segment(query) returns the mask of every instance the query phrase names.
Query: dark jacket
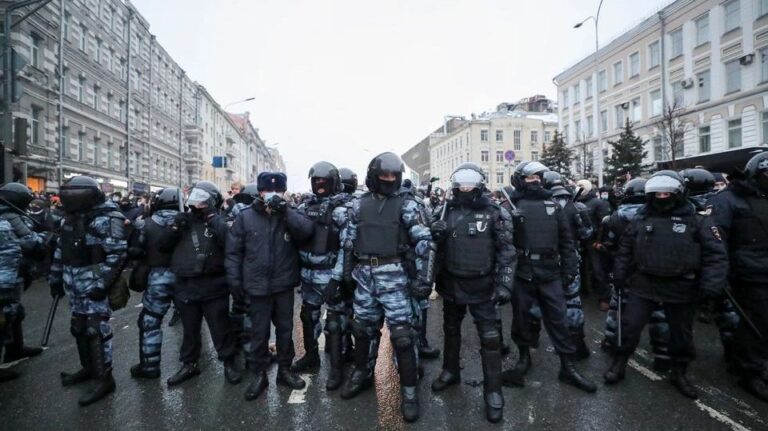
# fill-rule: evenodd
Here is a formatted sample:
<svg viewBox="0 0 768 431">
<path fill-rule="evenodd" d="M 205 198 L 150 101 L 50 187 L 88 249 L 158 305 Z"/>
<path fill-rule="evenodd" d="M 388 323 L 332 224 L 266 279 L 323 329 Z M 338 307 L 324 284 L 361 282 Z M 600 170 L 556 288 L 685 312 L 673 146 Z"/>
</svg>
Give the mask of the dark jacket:
<svg viewBox="0 0 768 431">
<path fill-rule="evenodd" d="M 609 202 L 601 199 L 597 195 L 598 191 L 595 189 L 592 190 L 578 200 L 587 206 L 592 223 L 593 226 L 599 226 L 600 222 L 607 216 L 611 214 L 612 210 Z"/>
<path fill-rule="evenodd" d="M 229 233 L 226 251 L 226 268 L 228 281 L 232 290 L 246 293 L 252 296 L 265 296 L 288 290 L 300 284 L 300 269 L 298 248 L 297 244 L 308 239 L 312 235 L 314 225 L 312 220 L 288 206 L 284 215 L 267 214 L 263 201 L 258 200 L 248 209 L 241 212 L 237 217 Z"/>
<path fill-rule="evenodd" d="M 655 301 L 675 303 L 694 302 L 708 296 L 714 296 L 720 293 L 725 286 L 728 267 L 728 263 L 725 245 L 711 217 L 697 214 L 694 205 L 688 201 L 666 214 L 657 214 L 647 205 L 643 206 L 629 225 L 620 240 L 619 247 L 614 266 L 615 283 L 621 287 L 628 287 L 631 293 L 643 298 Z M 655 219 L 669 219 L 673 217 L 690 222 L 683 228 L 677 228 L 676 232 L 682 235 L 688 229 L 694 229 L 690 234 L 700 250 L 698 258 L 698 269 L 689 274 L 678 276 L 665 276 L 653 275 L 641 271 L 637 266 L 642 252 L 636 248 L 642 235 L 664 235 L 670 245 L 666 247 L 658 247 L 654 249 L 653 257 L 662 259 L 666 262 L 682 262 L 696 249 L 687 246 L 684 250 L 675 250 L 674 244 L 680 244 L 680 240 L 670 236 L 676 234 L 671 231 L 665 232 L 658 229 L 649 231 L 648 226 Z M 678 221 L 677 226 L 685 224 Z"/>
</svg>

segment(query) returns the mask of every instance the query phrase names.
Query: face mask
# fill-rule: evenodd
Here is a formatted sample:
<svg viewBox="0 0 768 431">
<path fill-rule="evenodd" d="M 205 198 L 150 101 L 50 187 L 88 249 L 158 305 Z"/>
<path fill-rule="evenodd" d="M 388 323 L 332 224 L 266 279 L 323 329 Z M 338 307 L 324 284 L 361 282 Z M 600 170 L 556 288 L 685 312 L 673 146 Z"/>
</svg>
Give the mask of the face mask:
<svg viewBox="0 0 768 431">
<path fill-rule="evenodd" d="M 387 181 L 379 180 L 379 193 L 385 195 L 390 195 L 394 194 L 397 190 L 397 186 L 396 181 Z"/>
<path fill-rule="evenodd" d="M 561 208 L 564 208 L 568 202 L 568 199 L 566 198 L 555 198 L 556 202 L 559 204 Z"/>
<path fill-rule="evenodd" d="M 609 198 L 609 194 L 607 193 L 601 193 L 600 198 L 603 200 L 608 200 Z"/>
<path fill-rule="evenodd" d="M 658 199 L 660 198 L 654 198 L 652 204 L 653 208 L 657 211 L 662 213 L 667 212 L 671 210 L 675 207 L 675 203 L 674 199 L 670 197 L 671 198 Z"/>
<path fill-rule="evenodd" d="M 468 205 L 474 202 L 476 196 L 474 191 L 466 192 L 457 191 L 455 194 L 457 202 L 462 205 Z"/>
<path fill-rule="evenodd" d="M 120 198 L 116 196 L 115 196 L 111 198 L 112 202 L 117 203 L 120 201 Z"/>
<path fill-rule="evenodd" d="M 279 196 L 279 193 L 274 191 L 270 191 L 272 192 L 265 192 L 263 197 L 264 201 L 268 201 L 272 199 L 273 197 L 278 196 Z"/>
<path fill-rule="evenodd" d="M 541 190 L 542 186 L 540 181 L 534 181 L 530 182 L 524 182 L 525 188 L 528 192 L 529 191 L 533 192 Z"/>
</svg>

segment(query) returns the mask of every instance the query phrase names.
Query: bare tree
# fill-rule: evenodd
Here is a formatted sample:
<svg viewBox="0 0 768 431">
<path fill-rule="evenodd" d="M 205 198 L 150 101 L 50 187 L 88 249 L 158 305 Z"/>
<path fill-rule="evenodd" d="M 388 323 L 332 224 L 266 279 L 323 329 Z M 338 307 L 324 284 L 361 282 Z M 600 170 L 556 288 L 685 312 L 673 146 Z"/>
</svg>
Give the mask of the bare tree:
<svg viewBox="0 0 768 431">
<path fill-rule="evenodd" d="M 661 117 L 655 124 L 656 128 L 662 132 L 662 150 L 667 156 L 666 160 L 670 160 L 672 169 L 677 171 L 677 158 L 683 155 L 685 135 L 693 129 L 693 121 L 688 121 L 684 118 L 686 113 L 685 107 L 680 105 L 676 99 L 672 104 L 666 104 Z"/>
</svg>

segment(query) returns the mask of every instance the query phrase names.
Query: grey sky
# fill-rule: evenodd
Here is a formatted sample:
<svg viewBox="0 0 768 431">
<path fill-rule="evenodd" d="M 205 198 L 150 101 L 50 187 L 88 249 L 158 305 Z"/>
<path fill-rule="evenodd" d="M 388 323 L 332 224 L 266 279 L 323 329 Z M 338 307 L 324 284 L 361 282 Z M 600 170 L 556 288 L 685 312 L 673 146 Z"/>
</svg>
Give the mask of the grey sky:
<svg viewBox="0 0 768 431">
<path fill-rule="evenodd" d="M 252 120 L 269 146 L 278 143 L 287 165 L 290 190 L 308 189 L 307 171 L 315 161 L 328 160 L 340 167 L 350 167 L 363 177 L 369 160 L 377 153 L 390 150 L 402 153 L 439 125 L 446 114 L 466 115 L 492 110 L 499 103 L 541 93 L 554 98 L 555 88 L 550 79 L 594 49 L 594 26 L 591 22 L 579 29 L 572 29 L 573 24 L 595 13 L 599 0 L 210 0 L 133 0 L 159 41 L 192 78 L 203 84 L 222 105 L 254 95 L 256 100 L 231 107 L 232 111 L 250 111 Z M 605 0 L 600 22 L 600 41 L 603 45 L 671 0 Z"/>
</svg>

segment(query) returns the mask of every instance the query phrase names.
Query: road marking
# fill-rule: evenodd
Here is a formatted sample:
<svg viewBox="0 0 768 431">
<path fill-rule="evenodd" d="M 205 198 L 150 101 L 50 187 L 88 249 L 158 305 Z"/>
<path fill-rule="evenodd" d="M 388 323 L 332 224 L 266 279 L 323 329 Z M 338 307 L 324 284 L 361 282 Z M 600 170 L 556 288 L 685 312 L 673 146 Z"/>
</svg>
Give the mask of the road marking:
<svg viewBox="0 0 768 431">
<path fill-rule="evenodd" d="M 125 325 L 122 329 L 125 329 L 123 330 L 128 329 L 129 329 L 130 326 L 129 325 Z"/>
<path fill-rule="evenodd" d="M 728 426 L 732 429 L 736 431 L 749 431 L 749 429 L 731 419 L 728 415 L 706 405 L 702 402 L 700 400 L 696 400 L 695 403 L 698 408 L 703 411 L 707 413 L 711 417 L 716 420 Z"/>
<path fill-rule="evenodd" d="M 628 362 L 629 365 L 637 371 L 652 381 L 661 381 L 662 377 L 657 374 L 653 371 L 641 365 L 633 359 L 630 359 Z"/>
<path fill-rule="evenodd" d="M 293 390 L 290 395 L 287 404 L 301 404 L 305 403 L 305 399 L 306 393 L 309 387 L 311 382 L 310 375 L 306 374 L 302 374 L 300 377 L 304 380 L 305 384 L 304 388 L 300 390 Z"/>
<path fill-rule="evenodd" d="M 143 307 L 143 303 L 139 302 L 141 303 L 139 303 L 133 307 L 137 308 L 141 308 Z"/>
<path fill-rule="evenodd" d="M 528 414 L 528 422 L 530 425 L 534 424 L 535 418 L 534 410 L 534 406 L 533 405 L 529 405 Z"/>
</svg>

